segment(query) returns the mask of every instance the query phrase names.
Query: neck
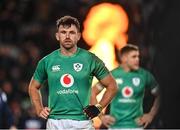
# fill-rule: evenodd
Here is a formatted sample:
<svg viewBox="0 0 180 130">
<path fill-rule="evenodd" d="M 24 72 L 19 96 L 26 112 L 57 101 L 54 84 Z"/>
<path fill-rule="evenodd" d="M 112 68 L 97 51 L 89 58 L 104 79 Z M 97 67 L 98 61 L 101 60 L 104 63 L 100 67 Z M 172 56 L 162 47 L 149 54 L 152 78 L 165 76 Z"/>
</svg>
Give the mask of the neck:
<svg viewBox="0 0 180 130">
<path fill-rule="evenodd" d="M 70 49 L 66 49 L 62 47 L 60 48 L 60 52 L 61 54 L 66 56 L 70 56 L 76 53 L 77 49 L 77 46 L 74 47 Z"/>
<path fill-rule="evenodd" d="M 129 72 L 131 69 L 125 64 L 121 64 L 121 66 L 125 72 Z"/>
</svg>

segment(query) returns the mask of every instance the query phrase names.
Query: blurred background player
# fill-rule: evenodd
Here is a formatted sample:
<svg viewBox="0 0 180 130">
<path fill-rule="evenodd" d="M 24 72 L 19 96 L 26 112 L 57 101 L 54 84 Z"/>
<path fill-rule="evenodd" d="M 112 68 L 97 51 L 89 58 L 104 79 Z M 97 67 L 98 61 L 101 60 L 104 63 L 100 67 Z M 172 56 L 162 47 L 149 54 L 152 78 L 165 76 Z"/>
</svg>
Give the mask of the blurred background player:
<svg viewBox="0 0 180 130">
<path fill-rule="evenodd" d="M 120 57 L 121 65 L 113 70 L 112 69 L 112 74 L 114 77 L 118 85 L 119 89 L 117 94 L 113 100 L 110 105 L 110 111 L 109 115 L 101 115 L 100 118 L 103 124 L 107 127 L 111 129 L 117 128 L 118 129 L 131 128 L 135 128 L 140 129 L 145 128 L 150 124 L 157 113 L 159 105 L 158 83 L 156 81 L 153 75 L 148 71 L 140 67 L 139 66 L 139 62 L 140 58 L 139 49 L 136 45 L 128 44 L 120 50 Z M 149 112 L 147 113 L 143 113 L 143 101 L 145 90 L 147 90 L 151 91 L 151 94 L 155 96 L 155 99 L 153 104 Z M 92 104 L 96 104 L 96 97 L 103 89 L 104 88 L 102 84 L 98 83 L 92 88 L 92 93 L 91 102 Z"/>
<path fill-rule="evenodd" d="M 12 113 L 9 108 L 9 107 L 7 103 L 7 97 L 5 93 L 0 89 L 0 129 L 16 129 L 16 127 L 15 127 Z"/>
</svg>

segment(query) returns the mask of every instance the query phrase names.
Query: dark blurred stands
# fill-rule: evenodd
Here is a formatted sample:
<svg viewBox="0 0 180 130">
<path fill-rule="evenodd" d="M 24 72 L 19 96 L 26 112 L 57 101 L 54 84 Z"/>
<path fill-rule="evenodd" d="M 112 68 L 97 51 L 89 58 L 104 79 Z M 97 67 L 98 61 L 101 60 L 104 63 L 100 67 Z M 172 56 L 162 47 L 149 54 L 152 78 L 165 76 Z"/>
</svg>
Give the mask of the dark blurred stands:
<svg viewBox="0 0 180 130">
<path fill-rule="evenodd" d="M 174 11 L 178 11 L 178 5 L 173 1 L 175 3 L 170 4 L 171 2 L 167 0 L 119 0 L 118 2 L 115 0 L 104 0 L 100 1 L 96 0 L 15 0 L 1 0 L 0 3 L 0 88 L 7 94 L 8 104 L 12 110 L 17 128 L 28 128 L 29 125 L 25 125 L 25 120 L 32 119 L 28 122 L 35 127 L 44 128 L 44 121 L 39 119 L 33 114 L 28 113 L 35 113 L 31 106 L 28 94 L 28 84 L 33 73 L 38 60 L 53 50 L 59 47 L 54 35 L 56 30 L 56 20 L 61 16 L 68 14 L 77 17 L 80 21 L 83 30 L 83 21 L 90 7 L 101 2 L 109 2 L 121 4 L 128 14 L 130 21 L 128 33 L 129 37 L 129 43 L 135 44 L 139 45 L 142 51 L 142 58 L 141 62 L 142 66 L 154 72 L 162 86 L 167 85 L 169 75 L 163 78 L 162 73 L 166 72 L 172 75 L 175 70 L 164 71 L 165 67 L 160 71 L 161 67 L 169 62 L 173 62 L 176 56 L 176 52 L 172 53 L 174 47 L 170 46 L 173 42 L 176 46 L 180 40 L 176 37 L 173 37 L 173 34 L 179 34 L 179 26 L 175 26 L 180 22 L 177 18 L 179 16 L 177 12 L 175 14 Z M 168 99 L 165 97 L 169 89 L 166 87 L 171 87 L 175 90 L 178 84 L 173 84 L 173 86 L 165 86 L 166 88 L 162 88 L 162 94 L 164 91 L 164 96 L 170 103 L 170 99 L 175 100 L 172 98 Z M 88 50 L 89 46 L 81 39 L 81 43 L 78 45 Z M 154 126 L 163 127 L 162 120 L 156 122 Z M 162 103 L 165 108 L 165 112 L 167 112 L 168 107 L 164 100 Z M 171 120 L 163 113 L 164 122 Z M 154 66 L 154 57 L 156 56 L 160 59 L 155 59 L 157 61 Z M 173 28 L 169 27 L 169 22 L 172 26 L 174 24 Z M 175 79 L 170 78 L 172 82 L 175 82 Z M 163 46 L 165 50 L 158 49 Z M 168 128 L 173 127 L 170 125 L 166 125 Z M 157 53 L 161 50 L 163 54 Z M 174 94 L 175 91 L 170 92 L 170 94 Z M 171 37 L 168 40 L 169 32 Z M 46 96 L 46 89 L 43 91 Z M 170 67 L 180 67 L 171 65 Z M 173 100 L 171 103 L 172 107 L 174 102 Z M 169 57 L 169 48 L 171 52 Z M 47 97 L 45 96 L 45 101 L 46 102 Z M 173 111 L 177 109 L 169 109 Z M 170 60 L 173 56 L 174 59 Z M 161 44 L 169 45 L 165 46 Z M 167 63 L 166 60 L 166 55 L 167 57 Z"/>
</svg>

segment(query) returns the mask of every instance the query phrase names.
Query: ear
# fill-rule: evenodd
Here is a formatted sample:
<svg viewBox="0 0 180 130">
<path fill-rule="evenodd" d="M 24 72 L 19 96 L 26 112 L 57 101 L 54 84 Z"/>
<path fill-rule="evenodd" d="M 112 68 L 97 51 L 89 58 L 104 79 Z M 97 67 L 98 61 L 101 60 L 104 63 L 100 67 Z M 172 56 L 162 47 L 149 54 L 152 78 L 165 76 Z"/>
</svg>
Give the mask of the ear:
<svg viewBox="0 0 180 130">
<path fill-rule="evenodd" d="M 78 39 L 79 41 L 81 37 L 81 33 L 79 31 L 78 35 Z"/>
<path fill-rule="evenodd" d="M 55 36 L 57 40 L 58 41 L 59 41 L 59 37 L 57 32 L 55 35 Z"/>
<path fill-rule="evenodd" d="M 121 62 L 124 62 L 122 63 L 126 62 L 127 58 L 125 54 L 124 53 L 121 57 Z"/>
</svg>

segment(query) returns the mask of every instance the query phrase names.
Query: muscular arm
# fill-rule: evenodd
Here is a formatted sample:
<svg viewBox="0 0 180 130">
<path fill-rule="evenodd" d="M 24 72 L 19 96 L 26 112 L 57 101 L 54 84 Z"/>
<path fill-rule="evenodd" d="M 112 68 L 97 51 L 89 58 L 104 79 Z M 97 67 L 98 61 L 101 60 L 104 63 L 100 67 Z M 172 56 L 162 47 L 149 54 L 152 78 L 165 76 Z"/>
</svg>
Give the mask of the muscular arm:
<svg viewBox="0 0 180 130">
<path fill-rule="evenodd" d="M 153 104 L 149 112 L 150 113 L 146 113 L 141 117 L 137 120 L 137 123 L 140 125 L 144 125 L 144 129 L 145 128 L 150 124 L 157 113 L 159 108 L 159 102 L 160 98 L 159 93 L 153 94 L 155 97 Z"/>
<path fill-rule="evenodd" d="M 100 100 L 100 105 L 102 102 L 106 102 L 104 104 L 108 105 L 109 103 L 115 95 L 117 91 L 118 87 L 117 89 L 116 82 L 114 85 L 114 80 L 113 82 L 112 80 L 113 84 L 110 83 L 112 81 L 109 81 L 106 79 L 104 79 L 105 81 L 106 82 L 108 81 L 108 82 L 109 83 L 105 83 L 102 85 L 102 81 L 100 84 L 100 82 L 96 84 L 92 87 L 91 102 L 89 102 L 93 105 L 98 103 L 97 98 L 96 98 L 99 93 L 104 89 L 105 86 L 106 90 L 103 96 L 101 102 Z M 99 117 L 104 125 L 107 127 L 108 127 L 113 124 L 115 123 L 115 118 L 109 115 L 103 115 L 102 112 L 100 116 L 99 114 Z M 111 76 L 109 77 L 110 79 L 111 80 Z"/>
<path fill-rule="evenodd" d="M 109 106 L 109 104 L 115 95 L 118 89 L 116 82 L 110 73 L 109 75 L 104 78 L 101 80 L 100 81 L 100 82 L 106 89 L 105 93 L 104 93 L 102 98 L 99 103 L 100 105 L 101 103 L 102 108 L 105 108 L 108 104 Z M 96 91 L 92 90 L 92 94 L 91 99 L 95 101 L 94 103 L 98 101 L 93 99 L 97 98 L 96 97 L 99 92 L 100 94 L 100 91 Z M 92 103 L 94 102 L 92 101 L 91 101 Z M 96 89 L 95 87 L 94 89 Z"/>
<path fill-rule="evenodd" d="M 154 117 L 157 113 L 159 108 L 159 104 L 160 96 L 158 95 L 156 95 L 155 98 L 153 105 L 151 108 L 151 109 L 149 113 L 150 115 Z"/>
<path fill-rule="evenodd" d="M 47 118 L 49 114 L 49 109 L 47 107 L 43 107 L 42 99 L 41 94 L 39 88 L 40 90 L 41 84 L 32 78 L 29 85 L 29 94 L 33 104 L 35 108 L 36 112 L 38 116 L 43 118 L 46 119 L 47 119 Z"/>
<path fill-rule="evenodd" d="M 102 84 L 98 82 L 99 83 L 97 83 L 92 87 L 92 91 L 90 100 L 90 104 L 94 105 L 98 103 L 97 99 L 97 95 L 104 89 L 104 86 L 100 85 Z"/>
</svg>

